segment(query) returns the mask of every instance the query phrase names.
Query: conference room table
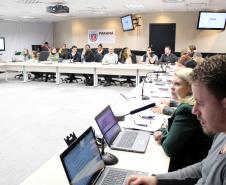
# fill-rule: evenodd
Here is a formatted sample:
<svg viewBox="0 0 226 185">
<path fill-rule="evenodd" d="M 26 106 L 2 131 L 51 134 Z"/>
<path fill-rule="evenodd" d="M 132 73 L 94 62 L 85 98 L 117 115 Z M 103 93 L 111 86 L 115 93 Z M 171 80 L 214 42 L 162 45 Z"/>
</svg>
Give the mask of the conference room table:
<svg viewBox="0 0 226 185">
<path fill-rule="evenodd" d="M 167 157 L 162 148 L 155 140 L 154 142 L 153 136 L 151 136 L 145 153 L 137 153 L 112 150 L 106 147 L 105 151 L 114 154 L 119 160 L 118 164 L 111 166 L 113 167 L 132 170 L 138 171 L 137 170 L 149 173 L 150 174 L 166 173 L 168 171 L 169 161 L 169 157 Z M 64 170 L 59 156 L 61 152 L 60 152 L 54 156 L 46 162 L 30 176 L 23 182 L 22 181 L 21 185 L 37 185 L 44 184 L 53 185 L 51 184 L 58 185 L 67 185 L 69 184 Z"/>
<path fill-rule="evenodd" d="M 106 147 L 105 151 L 114 154 L 119 160 L 118 164 L 111 166 L 113 167 L 146 172 L 150 174 L 155 174 L 164 173 L 168 172 L 169 163 L 170 159 L 165 153 L 161 146 L 154 139 L 152 134 L 151 136 L 145 153 L 139 153 L 120 151 L 116 150 L 112 150 L 108 147 Z M 21 185 L 38 185 L 42 184 L 67 185 L 69 184 L 62 164 L 59 155 L 67 148 L 65 147 L 58 153 L 46 162 L 30 176 L 21 183 Z M 147 110 L 135 115 L 129 115 L 125 117 L 125 121 L 120 121 L 119 123 L 122 129 L 126 128 L 141 129 L 150 131 L 154 131 L 160 127 L 164 121 L 169 117 L 162 115 L 156 116 L 150 123 L 148 127 L 138 126 L 134 124 L 135 119 L 142 114 L 150 113 L 150 110 Z M 127 96 L 131 96 L 135 97 L 124 101 L 123 105 L 113 106 L 113 112 L 117 111 L 118 109 L 122 108 L 126 111 L 129 110 L 155 102 L 157 98 L 151 98 L 145 101 L 141 100 L 139 92 L 143 85 L 141 84 L 130 92 Z M 96 123 L 92 122 L 90 126 L 94 127 L 96 133 L 99 134 L 100 132 Z M 153 86 L 153 84 L 147 84 L 148 89 L 144 92 L 149 92 L 149 86 Z M 151 96 L 151 94 L 148 95 Z"/>
<path fill-rule="evenodd" d="M 5 72 L 6 68 L 5 70 L 5 64 L 4 63 L 0 63 L 0 72 Z"/>
<path fill-rule="evenodd" d="M 145 76 L 148 72 L 152 72 L 156 70 L 158 70 L 159 66 L 154 65 L 138 64 L 111 64 L 107 65 L 105 64 L 92 62 L 86 63 L 52 63 L 47 61 L 41 62 L 33 62 L 27 61 L 25 62 L 9 62 L 2 64 L 6 70 L 6 74 L 5 79 L 8 80 L 7 75 L 9 71 L 22 71 L 23 73 L 23 81 L 26 82 L 28 81 L 28 73 L 31 72 L 48 72 L 55 73 L 56 77 L 56 84 L 60 84 L 61 76 L 62 73 L 67 73 L 88 74 L 92 74 L 94 78 L 94 86 L 98 86 L 98 75 L 111 75 L 130 76 L 134 76 L 136 79 L 136 85 L 138 85 L 140 81 L 140 76 Z"/>
</svg>

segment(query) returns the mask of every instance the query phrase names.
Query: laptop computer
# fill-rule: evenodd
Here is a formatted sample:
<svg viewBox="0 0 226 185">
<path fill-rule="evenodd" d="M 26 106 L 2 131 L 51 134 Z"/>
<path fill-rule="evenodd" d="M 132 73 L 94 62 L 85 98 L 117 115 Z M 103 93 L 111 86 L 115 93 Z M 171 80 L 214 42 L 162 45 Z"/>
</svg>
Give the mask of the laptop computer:
<svg viewBox="0 0 226 185">
<path fill-rule="evenodd" d="M 150 134 L 148 131 L 138 130 L 126 129 L 122 130 L 119 125 L 114 115 L 110 106 L 108 105 L 105 109 L 100 112 L 95 118 L 95 119 L 102 134 L 106 142 L 111 149 L 134 152 L 143 153 L 146 151 L 146 148 L 148 144 L 150 136 Z"/>
<path fill-rule="evenodd" d="M 127 176 L 134 174 L 147 175 L 147 173 L 129 170 L 114 168 L 105 166 L 103 161 L 99 150 L 96 144 L 94 133 L 92 127 L 90 127 L 74 142 L 60 155 L 60 157 L 70 185 L 88 185 L 92 184 L 99 185 L 121 185 L 125 184 Z"/>
</svg>

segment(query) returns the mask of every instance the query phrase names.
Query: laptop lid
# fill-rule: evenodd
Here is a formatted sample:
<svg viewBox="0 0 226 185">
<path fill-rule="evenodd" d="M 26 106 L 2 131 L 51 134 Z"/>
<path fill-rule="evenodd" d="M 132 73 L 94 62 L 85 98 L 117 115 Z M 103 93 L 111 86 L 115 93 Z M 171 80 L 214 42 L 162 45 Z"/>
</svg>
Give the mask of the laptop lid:
<svg viewBox="0 0 226 185">
<path fill-rule="evenodd" d="M 97 177 L 104 168 L 105 166 L 96 143 L 92 127 L 88 129 L 73 143 L 60 155 L 60 157 L 69 182 L 72 185 L 85 185 L 92 184 L 91 182 L 95 181 Z"/>
<path fill-rule="evenodd" d="M 108 145 L 108 146 L 112 146 L 111 145 L 115 139 L 121 131 L 121 129 L 114 115 L 110 106 L 109 105 L 99 113 L 95 118 L 95 119 L 102 134 Z"/>
</svg>

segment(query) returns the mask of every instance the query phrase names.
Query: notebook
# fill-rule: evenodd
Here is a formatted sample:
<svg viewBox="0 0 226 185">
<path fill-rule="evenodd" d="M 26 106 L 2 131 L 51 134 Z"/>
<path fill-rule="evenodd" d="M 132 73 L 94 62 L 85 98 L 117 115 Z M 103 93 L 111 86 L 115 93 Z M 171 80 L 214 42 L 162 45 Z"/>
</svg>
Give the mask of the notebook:
<svg viewBox="0 0 226 185">
<path fill-rule="evenodd" d="M 143 153 L 146 151 L 146 148 L 148 144 L 150 136 L 150 134 L 148 131 L 138 130 L 126 129 L 122 130 L 119 125 L 114 115 L 110 106 L 109 105 L 95 117 L 95 119 L 102 134 L 106 142 L 111 149 L 134 152 Z"/>
<path fill-rule="evenodd" d="M 144 175 L 148 175 L 147 173 L 129 170 L 114 168 L 105 166 L 103 161 L 99 150 L 97 146 L 92 127 L 90 127 L 73 143 L 60 155 L 60 157 L 70 185 L 88 185 L 92 184 L 101 185 L 123 185 L 126 181 L 126 177 L 132 174 Z"/>
</svg>

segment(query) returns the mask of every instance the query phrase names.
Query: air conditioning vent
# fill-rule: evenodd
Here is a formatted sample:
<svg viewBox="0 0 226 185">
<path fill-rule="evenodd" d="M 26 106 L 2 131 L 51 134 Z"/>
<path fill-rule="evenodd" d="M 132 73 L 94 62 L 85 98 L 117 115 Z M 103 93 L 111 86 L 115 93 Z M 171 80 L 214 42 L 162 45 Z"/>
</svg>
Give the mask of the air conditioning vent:
<svg viewBox="0 0 226 185">
<path fill-rule="evenodd" d="M 37 4 L 41 4 L 42 2 L 38 0 L 16 0 L 15 3 L 23 4 L 30 5 Z"/>
</svg>

